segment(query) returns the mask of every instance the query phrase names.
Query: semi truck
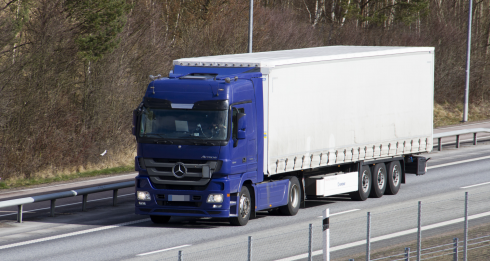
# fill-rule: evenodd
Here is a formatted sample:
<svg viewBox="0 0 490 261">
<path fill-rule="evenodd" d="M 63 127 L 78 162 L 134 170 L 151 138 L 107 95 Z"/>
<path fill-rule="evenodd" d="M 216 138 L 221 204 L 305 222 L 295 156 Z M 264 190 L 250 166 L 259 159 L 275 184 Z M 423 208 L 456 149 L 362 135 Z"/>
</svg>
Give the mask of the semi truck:
<svg viewBox="0 0 490 261">
<path fill-rule="evenodd" d="M 312 48 L 176 59 L 168 77 L 152 76 L 141 103 L 133 112 L 133 133 L 137 141 L 135 192 L 135 213 L 150 216 L 153 223 L 166 223 L 173 216 L 228 218 L 232 225 L 244 225 L 260 211 L 276 210 L 285 215 L 295 215 L 307 200 L 343 194 L 348 195 L 355 201 L 397 194 L 407 174 L 422 175 L 426 173 L 428 159 L 422 155 L 431 151 L 433 146 L 434 47 L 329 46 Z"/>
</svg>

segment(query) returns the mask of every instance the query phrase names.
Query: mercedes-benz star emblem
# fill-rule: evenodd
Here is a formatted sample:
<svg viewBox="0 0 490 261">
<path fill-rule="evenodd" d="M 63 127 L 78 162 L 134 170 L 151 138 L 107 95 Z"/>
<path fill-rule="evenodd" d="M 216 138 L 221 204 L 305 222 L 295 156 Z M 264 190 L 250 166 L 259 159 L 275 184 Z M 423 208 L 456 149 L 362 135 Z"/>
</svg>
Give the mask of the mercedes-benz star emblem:
<svg viewBox="0 0 490 261">
<path fill-rule="evenodd" d="M 187 170 L 184 164 L 180 162 L 178 162 L 172 169 L 172 171 L 173 175 L 177 178 L 183 178 L 186 173 L 187 175 Z"/>
</svg>

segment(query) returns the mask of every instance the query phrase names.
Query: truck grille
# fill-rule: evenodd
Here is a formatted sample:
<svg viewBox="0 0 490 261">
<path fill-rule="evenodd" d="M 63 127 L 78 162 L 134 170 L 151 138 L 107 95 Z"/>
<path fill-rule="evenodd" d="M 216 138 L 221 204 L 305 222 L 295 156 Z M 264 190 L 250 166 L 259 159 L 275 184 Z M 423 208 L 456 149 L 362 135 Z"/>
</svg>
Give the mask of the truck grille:
<svg viewBox="0 0 490 261">
<path fill-rule="evenodd" d="M 182 162 L 188 164 L 205 164 L 209 161 L 205 160 L 193 160 L 175 159 L 161 159 L 155 158 L 154 161 L 158 163 L 171 163 L 176 164 L 174 163 Z"/>
<path fill-rule="evenodd" d="M 195 160 L 167 159 L 161 159 L 145 158 L 143 160 L 151 181 L 153 185 L 159 184 L 160 185 L 176 185 L 199 186 L 203 186 L 207 185 L 211 178 L 213 173 L 218 171 L 221 167 L 221 161 Z"/>
<path fill-rule="evenodd" d="M 205 190 L 207 186 L 202 186 L 184 185 L 172 185 L 158 184 L 151 182 L 152 186 L 156 189 L 175 190 L 194 190 L 201 191 Z"/>
</svg>

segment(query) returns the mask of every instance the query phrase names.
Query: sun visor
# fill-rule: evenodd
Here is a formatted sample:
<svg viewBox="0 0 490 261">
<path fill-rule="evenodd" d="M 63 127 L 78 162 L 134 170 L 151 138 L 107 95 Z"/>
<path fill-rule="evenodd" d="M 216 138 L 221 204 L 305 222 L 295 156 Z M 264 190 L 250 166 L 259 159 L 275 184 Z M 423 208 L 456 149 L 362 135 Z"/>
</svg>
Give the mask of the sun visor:
<svg viewBox="0 0 490 261">
<path fill-rule="evenodd" d="M 208 100 L 204 101 L 201 101 L 195 102 L 193 108 L 191 109 L 198 110 L 227 110 L 229 105 L 229 104 L 228 100 Z"/>
<path fill-rule="evenodd" d="M 170 100 L 162 99 L 155 98 L 145 97 L 143 101 L 143 102 L 146 107 L 158 109 L 172 109 Z"/>
</svg>

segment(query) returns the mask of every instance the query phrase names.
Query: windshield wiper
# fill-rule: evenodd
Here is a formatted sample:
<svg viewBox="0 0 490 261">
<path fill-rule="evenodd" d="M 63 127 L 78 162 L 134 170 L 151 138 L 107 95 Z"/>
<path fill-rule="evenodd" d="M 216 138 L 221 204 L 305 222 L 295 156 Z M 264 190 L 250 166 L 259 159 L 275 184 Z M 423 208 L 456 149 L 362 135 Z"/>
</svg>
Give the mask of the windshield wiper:
<svg viewBox="0 0 490 261">
<path fill-rule="evenodd" d="M 173 144 L 173 141 L 167 140 L 155 140 L 154 143 L 159 144 L 165 144 L 170 143 L 168 144 Z"/>
<path fill-rule="evenodd" d="M 215 143 L 206 141 L 201 141 L 197 142 L 199 141 L 194 141 L 193 144 L 196 145 L 208 145 L 215 146 Z"/>
<path fill-rule="evenodd" d="M 165 138 L 166 136 L 165 134 L 151 133 L 147 133 L 149 134 L 145 134 L 143 135 L 147 137 L 150 136 L 156 136 L 161 138 Z"/>
</svg>

